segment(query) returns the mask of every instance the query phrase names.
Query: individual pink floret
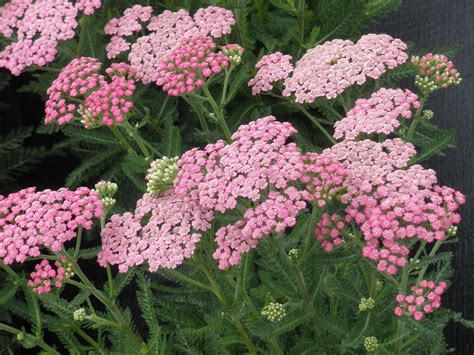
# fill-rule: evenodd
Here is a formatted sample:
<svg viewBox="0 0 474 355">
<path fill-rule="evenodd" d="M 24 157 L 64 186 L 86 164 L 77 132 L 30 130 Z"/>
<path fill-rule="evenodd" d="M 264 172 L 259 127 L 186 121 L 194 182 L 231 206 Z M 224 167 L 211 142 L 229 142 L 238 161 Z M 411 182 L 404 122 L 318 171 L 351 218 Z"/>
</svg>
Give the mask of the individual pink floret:
<svg viewBox="0 0 474 355">
<path fill-rule="evenodd" d="M 216 73 L 221 72 L 223 68 L 229 66 L 229 58 L 221 53 L 214 53 L 216 46 L 211 37 L 199 36 L 186 39 L 169 55 L 163 59 L 158 70 L 152 79 L 158 86 L 162 86 L 163 90 L 169 95 L 174 96 L 192 93 L 195 89 L 204 86 L 204 79 Z"/>
<path fill-rule="evenodd" d="M 292 58 L 290 55 L 283 55 L 280 51 L 272 54 L 263 56 L 257 63 L 255 66 L 258 70 L 254 78 L 253 78 L 247 83 L 252 89 L 252 94 L 255 95 L 265 92 L 271 91 L 273 89 L 273 85 L 279 81 L 287 79 L 290 74 L 293 70 L 293 66 L 291 62 Z"/>
<path fill-rule="evenodd" d="M 234 26 L 236 22 L 232 11 L 222 8 L 214 6 L 210 6 L 206 8 L 200 8 L 194 15 L 194 19 L 195 25 L 199 30 L 199 34 L 206 36 L 211 36 L 215 38 L 219 38 L 227 34 L 231 33 L 232 26 Z"/>
<path fill-rule="evenodd" d="M 447 288 L 447 284 L 443 282 L 436 283 L 432 281 L 423 280 L 418 284 L 411 287 L 412 294 L 408 295 L 398 294 L 395 299 L 399 305 L 394 310 L 394 314 L 399 317 L 405 315 L 413 317 L 416 321 L 420 321 L 427 315 L 431 313 L 435 310 L 441 308 L 441 297 Z"/>
<path fill-rule="evenodd" d="M 52 190 L 45 190 L 36 192 L 34 186 L 11 194 L 5 197 L 0 195 L 0 257 L 6 265 L 15 262 L 24 263 L 28 257 L 37 257 L 40 253 L 40 248 L 44 247 L 54 251 L 60 251 L 64 243 L 74 238 L 78 228 L 91 229 L 94 218 L 99 218 L 103 216 L 103 206 L 98 195 L 93 191 L 85 187 L 81 187 L 75 190 L 70 190 L 63 188 L 56 191 Z"/>
<path fill-rule="evenodd" d="M 342 237 L 341 232 L 345 227 L 346 225 L 343 218 L 337 213 L 331 214 L 324 212 L 314 231 L 314 233 L 317 239 L 321 244 L 323 248 L 326 252 L 330 252 L 334 250 L 334 248 L 342 245 L 344 241 Z"/>
<path fill-rule="evenodd" d="M 388 135 L 394 132 L 400 125 L 400 118 L 410 119 L 414 110 L 420 107 L 417 95 L 408 90 L 396 89 L 388 89 L 382 88 L 371 95 L 369 99 L 360 99 L 356 100 L 354 108 L 347 112 L 346 117 L 335 123 L 334 139 L 353 140 L 362 134 L 381 134 Z"/>
</svg>

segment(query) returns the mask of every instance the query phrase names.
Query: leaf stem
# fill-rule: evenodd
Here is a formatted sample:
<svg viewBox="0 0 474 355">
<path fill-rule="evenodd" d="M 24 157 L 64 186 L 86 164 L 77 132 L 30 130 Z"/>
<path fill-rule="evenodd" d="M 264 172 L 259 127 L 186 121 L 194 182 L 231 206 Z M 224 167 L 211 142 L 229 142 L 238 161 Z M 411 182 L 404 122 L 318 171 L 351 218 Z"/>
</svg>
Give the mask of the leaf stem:
<svg viewBox="0 0 474 355">
<path fill-rule="evenodd" d="M 332 144 L 336 144 L 336 141 L 332 136 L 320 123 L 317 118 L 313 116 L 301 105 L 297 105 L 299 109 L 306 117 L 310 119 L 310 120 L 326 137 Z"/>
<path fill-rule="evenodd" d="M 221 108 L 218 106 L 212 95 L 207 87 L 206 83 L 204 81 L 203 90 L 209 100 L 209 102 L 215 113 L 217 117 L 217 119 L 225 135 L 228 142 L 232 142 L 231 133 L 229 128 L 227 124 Z"/>
<path fill-rule="evenodd" d="M 417 126 L 418 125 L 422 110 L 427 99 L 427 97 L 426 96 L 422 96 L 420 100 L 420 105 L 416 112 L 406 137 L 406 141 L 410 141 L 412 138 Z"/>
</svg>

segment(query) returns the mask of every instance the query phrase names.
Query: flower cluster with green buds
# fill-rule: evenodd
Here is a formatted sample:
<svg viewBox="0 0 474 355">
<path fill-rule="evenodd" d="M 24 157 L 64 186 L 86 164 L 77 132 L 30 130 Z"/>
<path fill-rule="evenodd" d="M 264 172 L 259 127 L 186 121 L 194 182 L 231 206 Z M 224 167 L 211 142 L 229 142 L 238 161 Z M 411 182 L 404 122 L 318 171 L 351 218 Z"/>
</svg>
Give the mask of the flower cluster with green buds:
<svg viewBox="0 0 474 355">
<path fill-rule="evenodd" d="M 364 346 L 367 352 L 373 352 L 377 350 L 379 346 L 379 344 L 377 338 L 373 336 L 369 336 L 371 337 L 365 337 L 364 340 Z"/>
<path fill-rule="evenodd" d="M 359 305 L 359 309 L 361 312 L 370 310 L 374 309 L 375 305 L 375 300 L 371 297 L 367 297 L 369 298 L 361 298 Z"/>
<path fill-rule="evenodd" d="M 73 312 L 73 317 L 74 321 L 78 321 L 80 322 L 85 320 L 87 315 L 86 316 L 86 312 L 84 308 L 79 308 Z"/>
<path fill-rule="evenodd" d="M 422 57 L 413 56 L 411 61 L 417 72 L 415 80 L 415 84 L 423 94 L 428 94 L 440 89 L 459 84 L 462 80 L 458 71 L 454 68 L 454 64 L 444 55 L 429 53 Z"/>
<path fill-rule="evenodd" d="M 267 318 L 269 321 L 274 322 L 280 321 L 286 316 L 286 312 L 285 307 L 283 304 L 272 302 L 269 303 L 269 304 L 264 307 L 261 311 L 261 315 Z"/>
<path fill-rule="evenodd" d="M 447 234 L 449 237 L 456 236 L 458 228 L 457 226 L 453 225 L 449 227 L 447 231 Z"/>
<path fill-rule="evenodd" d="M 106 209 L 110 209 L 115 205 L 116 201 L 113 197 L 116 193 L 118 189 L 118 184 L 107 181 L 99 181 L 95 186 L 95 190 L 99 195 L 101 201 Z"/>
<path fill-rule="evenodd" d="M 294 263 L 297 263 L 299 259 L 299 250 L 295 248 L 293 249 L 292 249 L 288 252 L 288 256 L 290 260 Z"/>
<path fill-rule="evenodd" d="M 434 112 L 431 110 L 423 110 L 423 114 L 422 117 L 427 120 L 431 120 L 434 116 Z"/>
<path fill-rule="evenodd" d="M 221 53 L 228 57 L 231 63 L 232 64 L 236 65 L 240 64 L 241 60 L 244 50 L 244 48 L 243 48 L 237 44 L 230 44 L 221 47 Z"/>
<path fill-rule="evenodd" d="M 157 193 L 172 187 L 175 178 L 179 170 L 177 164 L 179 157 L 168 158 L 166 156 L 161 159 L 158 159 L 152 162 L 145 178 L 147 181 L 147 193 Z"/>
</svg>

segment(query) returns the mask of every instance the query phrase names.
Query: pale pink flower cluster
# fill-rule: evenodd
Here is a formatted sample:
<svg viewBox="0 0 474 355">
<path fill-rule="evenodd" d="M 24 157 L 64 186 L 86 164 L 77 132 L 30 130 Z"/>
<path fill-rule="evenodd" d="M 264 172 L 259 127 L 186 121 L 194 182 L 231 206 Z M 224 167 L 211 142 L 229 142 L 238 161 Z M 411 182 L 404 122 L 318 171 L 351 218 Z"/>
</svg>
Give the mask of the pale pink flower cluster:
<svg viewBox="0 0 474 355">
<path fill-rule="evenodd" d="M 49 260 L 43 259 L 41 262 L 35 265 L 35 270 L 30 275 L 30 279 L 26 285 L 30 286 L 35 293 L 40 294 L 50 293 L 52 291 L 52 287 L 59 288 L 63 287 L 63 282 L 66 277 L 67 279 L 67 273 L 65 268 L 59 261 L 55 261 L 54 266 L 51 266 Z M 64 264 L 66 258 L 63 256 L 61 260 Z"/>
<path fill-rule="evenodd" d="M 175 96 L 192 92 L 197 88 L 204 86 L 204 79 L 215 73 L 221 72 L 223 68 L 228 67 L 229 63 L 229 58 L 221 53 L 214 53 L 216 46 L 212 38 L 205 36 L 186 38 L 174 51 L 163 59 L 157 71 L 152 80 L 165 91 L 168 95 Z"/>
<path fill-rule="evenodd" d="M 163 59 L 170 54 L 186 39 L 198 36 L 210 36 L 214 38 L 218 38 L 231 32 L 231 28 L 235 23 L 232 11 L 217 7 L 211 6 L 197 11 L 193 19 L 187 10 L 182 9 L 175 12 L 167 10 L 157 16 L 150 18 L 146 29 L 151 32 L 140 37 L 131 45 L 129 41 L 125 39 L 123 35 L 114 34 L 107 48 L 108 58 L 113 58 L 117 55 L 130 49 L 128 57 L 130 64 L 137 70 L 140 80 L 147 84 L 154 81 L 155 72 L 159 69 Z M 105 29 L 112 34 L 116 24 L 123 24 L 122 18 L 112 20 Z M 129 23 L 123 29 L 127 36 L 135 31 L 131 29 L 138 29 L 137 22 L 134 22 L 132 27 Z M 148 12 L 147 16 L 139 19 L 143 22 L 147 22 Z"/>
<path fill-rule="evenodd" d="M 247 83 L 252 89 L 252 94 L 255 95 L 265 92 L 271 91 L 273 89 L 273 85 L 279 81 L 287 79 L 290 74 L 293 70 L 293 64 L 291 63 L 292 57 L 289 55 L 283 55 L 280 51 L 272 54 L 263 56 L 257 63 L 255 66 L 258 69 L 256 75 Z"/>
<path fill-rule="evenodd" d="M 102 82 L 99 87 L 87 96 L 82 109 L 84 122 L 86 127 L 93 127 L 102 124 L 107 126 L 111 126 L 117 123 L 123 122 L 129 112 L 134 106 L 131 98 L 136 88 L 134 80 L 136 72 L 127 64 L 123 63 L 114 63 L 105 72 L 111 76 L 111 82 Z"/>
<path fill-rule="evenodd" d="M 46 102 L 45 113 L 45 123 L 57 122 L 60 126 L 70 121 L 74 118 L 74 114 L 77 109 L 77 104 L 67 98 L 79 98 L 85 96 L 92 91 L 101 83 L 105 82 L 103 76 L 99 74 L 101 64 L 96 58 L 82 57 L 73 60 L 63 68 L 57 78 L 53 81 L 52 85 L 48 88 L 47 93 L 49 97 Z"/>
<path fill-rule="evenodd" d="M 403 142 L 397 138 L 379 143 L 368 140 L 360 141 L 346 141 L 339 143 L 322 153 L 342 163 L 349 173 L 343 185 L 347 192 L 341 196 L 341 201 L 347 204 L 346 212 L 346 222 L 354 221 L 359 225 L 365 240 L 365 245 L 362 250 L 363 256 L 378 262 L 378 270 L 392 275 L 405 265 L 409 252 L 408 247 L 402 242 L 407 238 L 416 238 L 430 242 L 444 239 L 448 236 L 450 226 L 460 223 L 460 215 L 455 211 L 466 201 L 462 194 L 450 188 L 438 186 L 435 172 L 416 165 L 405 169 L 410 157 L 416 152 L 411 144 Z"/>
<path fill-rule="evenodd" d="M 201 237 L 201 232 L 205 231 L 211 227 L 210 223 L 214 216 L 213 212 L 202 208 L 190 198 L 177 196 L 170 190 L 159 195 L 145 194 L 143 198 L 138 201 L 135 212 L 112 216 L 102 232 L 102 248 L 98 256 L 98 263 L 104 267 L 108 264 L 118 265 L 120 272 L 127 272 L 128 268 L 148 262 L 149 270 L 153 272 L 160 268 L 175 268 L 185 260 L 193 255 L 197 243 Z"/>
<path fill-rule="evenodd" d="M 297 62 L 293 71 L 293 75 L 285 80 L 282 95 L 287 96 L 294 95 L 296 102 L 301 103 L 311 103 L 321 96 L 332 100 L 351 86 L 364 84 L 368 78 L 377 79 L 388 70 L 406 62 L 408 58 L 406 53 L 407 45 L 398 39 L 394 39 L 388 35 L 369 34 L 361 37 L 357 43 L 347 40 L 336 39 L 317 46 L 307 51 L 305 55 Z"/>
<path fill-rule="evenodd" d="M 335 248 L 343 244 L 343 240 L 341 232 L 345 227 L 345 223 L 343 218 L 337 213 L 330 214 L 326 212 L 324 212 L 314 231 L 315 236 L 322 246 L 325 251 L 330 252 Z"/>
<path fill-rule="evenodd" d="M 354 140 L 362 134 L 370 135 L 373 134 L 381 134 L 388 135 L 395 131 L 400 125 L 400 118 L 408 119 L 412 117 L 412 110 L 420 107 L 418 96 L 409 90 L 382 88 L 371 95 L 369 99 L 360 99 L 356 100 L 354 108 L 347 112 L 346 116 L 341 120 L 335 123 L 334 139 Z"/>
<path fill-rule="evenodd" d="M 447 288 L 447 284 L 444 282 L 440 282 L 437 284 L 432 281 L 424 280 L 411 288 L 412 293 L 409 295 L 397 294 L 396 299 L 399 305 L 394 310 L 395 315 L 399 317 L 405 315 L 412 316 L 417 321 L 421 320 L 428 314 L 441 307 L 441 297 Z"/>
<path fill-rule="evenodd" d="M 79 10 L 87 14 L 93 13 L 95 9 L 100 7 L 102 1 L 92 0 L 82 0 L 75 3 L 63 0 L 42 0 L 30 1 L 14 0 L 0 8 L 0 33 L 9 38 L 16 38 L 13 42 L 6 46 L 0 54 L 0 67 L 5 67 L 14 75 L 19 75 L 24 69 L 33 65 L 43 66 L 53 61 L 57 53 L 58 41 L 71 39 L 75 34 L 75 30 L 78 25 L 77 18 Z"/>
<path fill-rule="evenodd" d="M 112 36 L 111 39 L 106 48 L 107 56 L 109 59 L 113 59 L 121 53 L 130 49 L 131 43 L 124 38 L 133 35 L 133 33 L 141 31 L 143 27 L 143 24 L 149 21 L 152 15 L 153 9 L 151 6 L 146 6 L 136 5 L 125 10 L 123 16 L 111 19 L 104 27 L 104 32 L 108 35 Z"/>
<path fill-rule="evenodd" d="M 262 197 L 262 192 L 272 185 L 277 189 L 285 189 L 290 182 L 297 181 L 300 177 L 304 167 L 301 154 L 294 143 L 286 143 L 287 139 L 297 131 L 288 123 L 277 122 L 274 116 L 268 116 L 240 127 L 233 135 L 231 144 L 226 144 L 222 141 L 207 145 L 204 150 L 194 149 L 184 153 L 178 164 L 180 170 L 174 182 L 174 190 L 181 195 L 191 195 L 197 198 L 201 206 L 223 213 L 236 207 L 238 198 L 244 198 L 256 202 Z"/>
<path fill-rule="evenodd" d="M 268 235 L 273 231 L 280 233 L 284 232 L 286 228 L 293 227 L 296 223 L 296 216 L 306 207 L 306 203 L 303 198 L 303 193 L 294 187 L 290 186 L 281 192 L 271 190 L 266 199 L 254 208 L 247 209 L 242 220 L 236 222 L 222 227 L 217 231 L 215 240 L 217 244 L 216 250 L 213 254 L 213 257 L 218 260 L 220 269 L 224 269 L 230 266 L 239 264 L 241 259 L 241 255 L 255 248 L 262 237 Z"/>
<path fill-rule="evenodd" d="M 28 256 L 37 257 L 40 253 L 40 247 L 46 247 L 53 251 L 59 251 L 64 243 L 74 238 L 78 228 L 90 229 L 93 223 L 93 219 L 103 217 L 103 206 L 98 195 L 86 187 L 79 188 L 73 191 L 63 188 L 56 191 L 46 190 L 36 192 L 34 186 L 11 194 L 5 197 L 0 195 L 0 256 L 6 265 L 15 262 L 24 263 Z"/>
</svg>

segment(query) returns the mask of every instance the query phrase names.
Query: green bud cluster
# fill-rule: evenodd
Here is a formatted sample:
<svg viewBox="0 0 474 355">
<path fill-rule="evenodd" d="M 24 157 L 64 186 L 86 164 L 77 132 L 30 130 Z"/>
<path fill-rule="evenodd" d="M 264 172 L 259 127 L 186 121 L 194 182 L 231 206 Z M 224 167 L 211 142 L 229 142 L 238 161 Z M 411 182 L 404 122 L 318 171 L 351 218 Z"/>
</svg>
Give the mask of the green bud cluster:
<svg viewBox="0 0 474 355">
<path fill-rule="evenodd" d="M 147 193 L 157 193 L 169 188 L 173 185 L 173 182 L 179 170 L 177 164 L 179 157 L 167 158 L 169 157 L 163 157 L 162 159 L 154 160 L 151 164 L 146 177 L 147 183 Z"/>
<path fill-rule="evenodd" d="M 456 236 L 458 228 L 457 226 L 453 225 L 449 227 L 447 231 L 448 236 Z"/>
<path fill-rule="evenodd" d="M 86 312 L 84 308 L 79 308 L 73 312 L 73 317 L 74 321 L 78 321 L 80 322 L 85 320 L 86 318 Z"/>
<path fill-rule="evenodd" d="M 115 205 L 116 201 L 113 197 L 116 193 L 118 190 L 118 184 L 107 181 L 99 181 L 95 186 L 95 190 L 99 195 L 101 201 L 106 209 L 110 209 L 111 208 Z"/>
<path fill-rule="evenodd" d="M 361 298 L 359 306 L 359 309 L 361 312 L 374 309 L 375 305 L 375 300 L 371 297 L 367 297 L 369 298 Z"/>
<path fill-rule="evenodd" d="M 230 44 L 232 45 L 223 46 L 221 49 L 221 53 L 228 57 L 231 63 L 232 64 L 236 65 L 240 64 L 242 56 L 244 49 L 238 45 L 234 44 Z"/>
<path fill-rule="evenodd" d="M 369 336 L 371 337 L 365 337 L 364 342 L 364 346 L 367 352 L 373 352 L 377 350 L 379 346 L 379 344 L 377 338 L 373 336 Z"/>
<path fill-rule="evenodd" d="M 265 317 L 270 321 L 272 322 L 276 322 L 281 320 L 286 316 L 286 312 L 285 307 L 283 304 L 272 302 L 269 303 L 269 304 L 264 307 L 261 311 L 261 315 Z"/>
<path fill-rule="evenodd" d="M 437 90 L 460 84 L 461 80 L 460 74 L 458 72 L 454 67 L 453 63 L 444 55 L 430 53 L 422 57 L 413 56 L 411 60 L 417 72 L 415 79 L 415 84 L 422 93 L 429 94 Z"/>
<path fill-rule="evenodd" d="M 428 120 L 431 120 L 434 116 L 434 112 L 431 110 L 423 110 L 423 117 Z"/>
<path fill-rule="evenodd" d="M 292 249 L 288 252 L 288 256 L 291 261 L 295 263 L 297 263 L 299 258 L 299 250 L 295 248 L 293 249 Z"/>
<path fill-rule="evenodd" d="M 25 339 L 25 334 L 22 332 L 18 333 L 17 333 L 16 337 L 17 341 L 21 342 L 22 341 Z"/>
</svg>

